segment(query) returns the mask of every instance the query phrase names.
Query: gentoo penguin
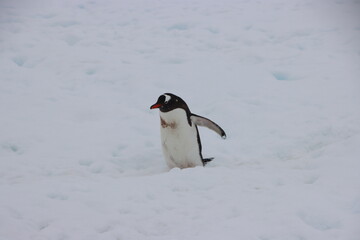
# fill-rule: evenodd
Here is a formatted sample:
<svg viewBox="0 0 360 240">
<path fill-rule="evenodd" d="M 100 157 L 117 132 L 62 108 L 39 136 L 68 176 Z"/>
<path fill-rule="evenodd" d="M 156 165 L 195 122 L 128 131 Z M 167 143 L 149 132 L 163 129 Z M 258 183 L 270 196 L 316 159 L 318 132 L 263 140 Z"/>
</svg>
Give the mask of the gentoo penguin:
<svg viewBox="0 0 360 240">
<path fill-rule="evenodd" d="M 162 149 L 167 165 L 171 168 L 177 167 L 180 168 L 185 168 L 199 166 L 205 166 L 205 164 L 214 158 L 203 159 L 202 155 L 202 148 L 199 133 L 197 126 L 205 126 L 219 134 L 222 138 L 226 139 L 226 135 L 223 129 L 218 125 L 212 121 L 204 117 L 191 113 L 189 108 L 183 99 L 171 93 L 166 93 L 158 97 L 158 101 L 149 108 L 154 109 L 159 108 L 160 112 L 161 136 Z"/>
</svg>

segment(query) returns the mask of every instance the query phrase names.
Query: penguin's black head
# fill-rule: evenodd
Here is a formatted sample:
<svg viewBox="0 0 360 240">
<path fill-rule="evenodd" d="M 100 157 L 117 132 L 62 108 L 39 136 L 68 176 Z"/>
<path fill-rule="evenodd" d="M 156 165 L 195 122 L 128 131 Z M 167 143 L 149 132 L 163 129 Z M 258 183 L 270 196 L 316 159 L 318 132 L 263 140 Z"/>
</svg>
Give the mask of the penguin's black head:
<svg viewBox="0 0 360 240">
<path fill-rule="evenodd" d="M 182 108 L 187 112 L 189 112 L 189 109 L 186 103 L 179 97 L 173 94 L 169 93 L 165 93 L 165 94 L 159 96 L 159 97 L 156 103 L 151 106 L 150 109 L 154 109 L 159 108 L 160 111 L 163 112 L 168 112 L 177 108 Z"/>
</svg>

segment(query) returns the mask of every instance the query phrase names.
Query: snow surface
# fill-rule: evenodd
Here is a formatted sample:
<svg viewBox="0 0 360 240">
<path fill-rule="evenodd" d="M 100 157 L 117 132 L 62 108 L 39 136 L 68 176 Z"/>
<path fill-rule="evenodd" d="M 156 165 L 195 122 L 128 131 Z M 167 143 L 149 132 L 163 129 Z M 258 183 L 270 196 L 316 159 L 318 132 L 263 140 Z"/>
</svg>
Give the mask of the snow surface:
<svg viewBox="0 0 360 240">
<path fill-rule="evenodd" d="M 47 239 L 125 239 L 178 240 L 182 239 L 313 240 L 360 240 L 360 2 L 355 0 L 271 0 L 244 1 L 226 0 L 109 0 L 103 1 L 75 0 L 1 0 L 0 7 L 0 240 Z M 201 128 L 204 157 L 216 157 L 208 166 L 181 170 L 177 169 L 167 170 L 161 151 L 158 112 L 148 108 L 163 92 L 172 92 L 182 97 L 194 113 L 210 118 L 224 128 L 228 137 L 225 141 L 209 130 Z"/>
</svg>

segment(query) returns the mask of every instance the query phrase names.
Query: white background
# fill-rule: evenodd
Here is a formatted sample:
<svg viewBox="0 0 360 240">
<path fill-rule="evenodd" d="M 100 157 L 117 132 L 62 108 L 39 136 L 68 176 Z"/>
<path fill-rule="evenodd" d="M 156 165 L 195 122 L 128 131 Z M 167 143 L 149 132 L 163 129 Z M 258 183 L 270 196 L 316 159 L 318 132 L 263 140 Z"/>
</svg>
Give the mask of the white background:
<svg viewBox="0 0 360 240">
<path fill-rule="evenodd" d="M 185 239 L 310 240 L 359 240 L 360 231 L 360 2 L 352 0 L 286 1 L 278 0 L 266 1 L 164 0 L 48 1 L 2 0 L 0 4 L 0 240 L 44 239 L 73 240 L 125 239 L 181 240 Z M 194 113 L 210 118 L 224 128 L 228 136 L 225 141 L 208 129 L 200 129 L 204 157 L 216 157 L 207 167 L 168 170 L 161 153 L 158 111 L 148 109 L 163 92 L 171 92 L 183 98 Z"/>
</svg>

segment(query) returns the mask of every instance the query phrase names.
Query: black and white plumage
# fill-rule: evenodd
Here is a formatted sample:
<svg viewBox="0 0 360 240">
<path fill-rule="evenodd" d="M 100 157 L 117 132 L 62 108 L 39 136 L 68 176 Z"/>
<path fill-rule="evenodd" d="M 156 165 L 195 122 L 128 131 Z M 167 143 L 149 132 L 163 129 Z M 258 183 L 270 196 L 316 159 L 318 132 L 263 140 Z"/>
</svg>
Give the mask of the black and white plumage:
<svg viewBox="0 0 360 240">
<path fill-rule="evenodd" d="M 204 126 L 218 133 L 221 137 L 225 139 L 226 135 L 223 129 L 218 125 L 212 121 L 204 117 L 191 113 L 190 110 L 184 100 L 174 94 L 166 93 L 158 97 L 158 101 L 149 108 L 154 109 L 159 108 L 160 112 L 161 135 L 162 149 L 167 165 L 171 168 L 177 167 L 179 168 L 183 168 L 199 166 L 203 166 L 213 158 L 204 159 L 202 155 L 202 148 L 199 133 L 197 126 Z"/>
</svg>

